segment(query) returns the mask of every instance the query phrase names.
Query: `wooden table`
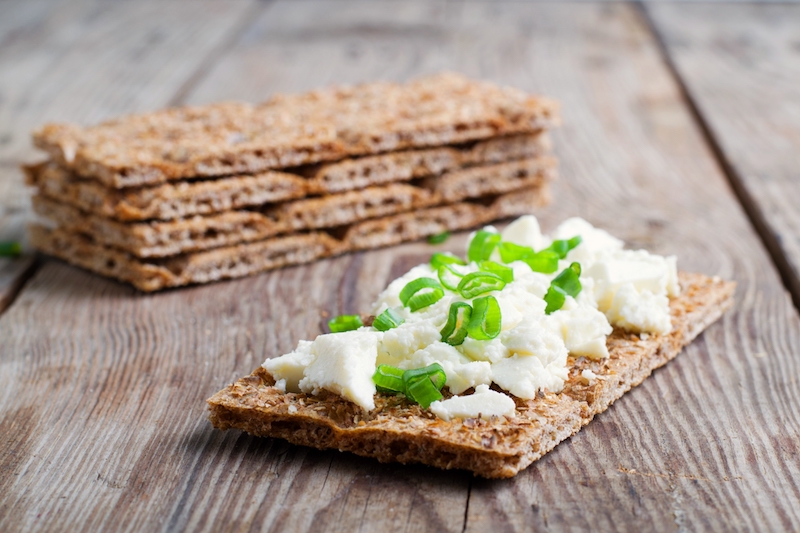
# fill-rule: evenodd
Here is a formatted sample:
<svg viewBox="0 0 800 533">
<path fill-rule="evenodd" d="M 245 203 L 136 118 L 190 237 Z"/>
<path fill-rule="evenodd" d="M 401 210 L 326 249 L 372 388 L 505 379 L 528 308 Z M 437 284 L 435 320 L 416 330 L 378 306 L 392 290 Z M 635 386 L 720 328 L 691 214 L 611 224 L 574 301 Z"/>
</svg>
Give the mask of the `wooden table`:
<svg viewBox="0 0 800 533">
<path fill-rule="evenodd" d="M 364 309 L 388 280 L 431 253 L 431 245 L 417 243 L 343 257 L 239 280 L 148 295 L 47 258 L 30 255 L 0 263 L 0 531 L 204 530 L 209 531 L 513 531 L 542 530 L 775 531 L 800 529 L 800 363 L 800 5 L 465 2 L 276 1 L 106 2 L 95 0 L 0 1 L 0 240 L 21 238 L 31 211 L 17 164 L 37 159 L 28 131 L 49 119 L 91 123 L 120 113 L 227 99 L 261 100 L 275 91 L 300 91 L 336 82 L 399 79 L 450 69 L 555 97 L 562 101 L 564 125 L 554 135 L 562 173 L 552 205 L 538 213 L 545 228 L 578 213 L 637 247 L 679 256 L 680 267 L 738 281 L 736 308 L 693 343 L 684 353 L 547 456 L 511 480 L 489 481 L 419 466 L 384 465 L 334 451 L 323 452 L 210 427 L 204 400 L 235 378 L 319 331 L 322 311 L 341 313 Z M 463 233 L 436 249 L 461 250 Z"/>
</svg>

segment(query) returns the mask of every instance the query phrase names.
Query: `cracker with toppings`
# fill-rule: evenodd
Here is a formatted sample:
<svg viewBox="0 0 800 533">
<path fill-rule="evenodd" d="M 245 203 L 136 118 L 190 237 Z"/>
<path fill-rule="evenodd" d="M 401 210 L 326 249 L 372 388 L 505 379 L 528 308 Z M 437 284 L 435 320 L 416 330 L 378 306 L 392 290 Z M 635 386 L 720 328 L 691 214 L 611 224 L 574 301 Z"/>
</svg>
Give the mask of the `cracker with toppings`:
<svg viewBox="0 0 800 533">
<path fill-rule="evenodd" d="M 373 308 L 379 322 L 387 314 L 394 318 L 346 332 L 322 335 L 312 342 L 303 340 L 291 354 L 268 360 L 252 374 L 230 385 L 209 399 L 211 422 L 219 429 L 236 428 L 258 436 L 282 438 L 296 444 L 347 451 L 386 462 L 421 463 L 446 469 L 460 468 L 488 478 L 511 477 L 556 446 L 669 360 L 733 305 L 734 283 L 698 274 L 677 273 L 674 259 L 623 249 L 620 241 L 576 218 L 563 223 L 550 239 L 541 235 L 533 217 L 525 217 L 496 236 L 490 229 L 473 237 L 468 256 L 472 261 L 460 267 L 461 280 L 455 290 L 447 291 L 453 279 L 439 276 L 443 295 L 439 297 L 433 283 L 417 281 L 435 276 L 433 267 L 421 265 L 389 285 Z M 443 369 L 447 379 L 437 399 L 415 393 L 408 375 L 423 366 Z M 458 337 L 444 322 L 461 304 L 471 304 L 472 316 L 482 317 L 483 322 L 469 319 L 466 337 Z M 380 364 L 402 373 L 405 393 L 376 392 L 375 383 L 383 384 Z M 494 324 L 477 300 L 493 296 L 503 316 Z M 544 273 L 543 255 L 531 256 L 526 250 L 558 253 L 558 271 Z M 488 271 L 508 280 L 504 286 L 484 274 Z M 350 319 L 334 323 L 339 326 L 360 320 Z M 440 256 L 436 273 L 442 273 Z"/>
</svg>

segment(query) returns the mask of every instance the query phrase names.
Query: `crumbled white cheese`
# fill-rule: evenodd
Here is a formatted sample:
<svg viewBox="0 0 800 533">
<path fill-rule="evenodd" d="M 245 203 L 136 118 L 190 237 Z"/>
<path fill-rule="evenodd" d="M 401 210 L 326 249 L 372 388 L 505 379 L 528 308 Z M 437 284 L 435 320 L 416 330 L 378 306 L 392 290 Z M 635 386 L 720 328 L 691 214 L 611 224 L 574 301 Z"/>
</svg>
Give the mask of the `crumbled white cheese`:
<svg viewBox="0 0 800 533">
<path fill-rule="evenodd" d="M 563 221 L 551 235 L 552 239 L 569 239 L 578 235 L 582 238 L 582 243 L 569 252 L 566 258 L 568 262 L 578 261 L 584 269 L 593 263 L 598 253 L 623 249 L 624 242 L 614 237 L 604 230 L 596 228 L 582 218 L 575 217 Z"/>
<path fill-rule="evenodd" d="M 605 338 L 611 333 L 613 329 L 605 315 L 596 309 L 587 305 L 575 305 L 567 310 L 566 306 L 550 315 L 550 319 L 557 324 L 569 353 L 575 356 L 582 356 L 592 359 L 601 359 L 609 356 Z"/>
<path fill-rule="evenodd" d="M 462 344 L 457 347 L 458 350 L 472 360 L 479 361 L 487 361 L 493 363 L 509 356 L 509 351 L 506 346 L 502 343 L 499 337 L 491 340 L 477 340 L 471 337 L 467 337 Z"/>
<path fill-rule="evenodd" d="M 521 398 L 532 399 L 540 389 L 555 391 L 561 390 L 568 375 L 566 365 L 568 352 L 563 337 L 552 329 L 546 320 L 524 322 L 509 332 L 501 333 L 502 342 L 513 356 L 492 363 L 492 380 L 504 389 Z"/>
<path fill-rule="evenodd" d="M 371 377 L 375 371 L 379 334 L 364 328 L 353 331 L 320 335 L 311 344 L 310 351 L 315 358 L 305 369 L 303 378 L 299 383 L 300 390 L 307 393 L 318 394 L 321 388 L 334 392 L 351 401 L 366 410 L 374 409 L 374 395 L 377 389 Z"/>
<path fill-rule="evenodd" d="M 663 294 L 654 294 L 648 290 L 638 292 L 632 283 L 625 283 L 616 292 L 610 306 L 606 312 L 609 321 L 616 325 L 634 333 L 645 332 L 665 334 L 671 332 L 671 323 L 669 309 L 669 302 L 667 296 Z"/>
<path fill-rule="evenodd" d="M 582 379 L 581 380 L 584 384 L 591 385 L 594 380 L 598 378 L 598 377 L 592 370 L 588 369 L 584 369 L 580 375 Z"/>
<path fill-rule="evenodd" d="M 394 366 L 399 366 L 400 362 L 406 359 L 417 351 L 431 344 L 441 340 L 440 330 L 443 324 L 438 325 L 430 321 L 408 321 L 383 333 L 382 338 L 378 346 L 378 364 L 388 364 Z"/>
<path fill-rule="evenodd" d="M 445 400 L 433 402 L 430 406 L 430 410 L 437 416 L 445 420 L 450 420 L 454 418 L 466 419 L 471 418 L 479 418 L 488 419 L 493 416 L 502 416 L 513 417 L 515 413 L 515 403 L 511 398 L 504 394 L 491 390 L 488 385 L 478 385 L 474 394 L 463 396 L 456 396 Z"/>
<path fill-rule="evenodd" d="M 491 366 L 489 362 L 483 361 L 473 361 L 461 353 L 454 347 L 442 342 L 438 341 L 416 352 L 405 361 L 401 362 L 398 367 L 405 370 L 425 367 L 437 362 L 441 365 L 446 375 L 446 385 L 453 394 L 459 394 L 467 389 L 475 387 L 480 384 L 491 384 Z"/>
<path fill-rule="evenodd" d="M 300 392 L 299 383 L 303 377 L 303 373 L 306 367 L 313 361 L 314 357 L 310 351 L 312 343 L 311 341 L 301 340 L 294 351 L 276 358 L 266 360 L 262 365 L 276 380 L 276 387 L 283 392 Z"/>
<path fill-rule="evenodd" d="M 510 242 L 522 246 L 527 246 L 533 248 L 536 252 L 548 246 L 549 242 L 542 235 L 538 221 L 535 216 L 527 215 L 519 218 L 507 226 L 501 233 L 502 242 Z"/>
</svg>

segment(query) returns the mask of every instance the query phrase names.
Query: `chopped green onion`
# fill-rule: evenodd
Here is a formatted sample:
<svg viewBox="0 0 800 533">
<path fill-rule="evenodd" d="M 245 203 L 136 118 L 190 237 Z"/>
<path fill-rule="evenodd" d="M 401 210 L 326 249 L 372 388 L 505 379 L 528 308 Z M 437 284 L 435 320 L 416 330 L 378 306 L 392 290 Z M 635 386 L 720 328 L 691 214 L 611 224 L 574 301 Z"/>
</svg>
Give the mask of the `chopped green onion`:
<svg viewBox="0 0 800 533">
<path fill-rule="evenodd" d="M 582 288 L 579 278 L 581 271 L 581 267 L 579 263 L 573 262 L 557 276 L 552 280 L 551 284 L 561 287 L 565 293 L 575 298 L 580 292 Z"/>
<path fill-rule="evenodd" d="M 544 297 L 546 304 L 545 313 L 548 315 L 560 309 L 564 304 L 567 296 L 563 289 L 552 284 L 548 289 Z"/>
<path fill-rule="evenodd" d="M 581 267 L 579 263 L 573 262 L 569 267 L 565 269 L 553 279 L 544 298 L 547 305 L 544 313 L 549 314 L 560 309 L 564 304 L 566 300 L 566 296 L 576 297 L 582 289 L 579 277 L 581 273 Z"/>
<path fill-rule="evenodd" d="M 438 281 L 432 278 L 423 277 L 409 282 L 400 292 L 399 297 L 404 306 L 408 307 L 413 312 L 428 306 L 440 300 L 444 295 L 444 290 Z"/>
<path fill-rule="evenodd" d="M 388 365 L 383 364 L 378 366 L 372 378 L 377 387 L 380 392 L 401 393 L 405 394 L 405 384 L 403 379 L 404 371 L 398 368 Z"/>
<path fill-rule="evenodd" d="M 426 367 L 412 370 L 407 370 L 403 375 L 403 380 L 405 387 L 407 396 L 412 400 L 420 404 L 423 408 L 427 409 L 433 401 L 441 400 L 443 397 L 440 392 L 446 381 L 446 376 L 442 367 L 439 363 L 434 363 Z"/>
<path fill-rule="evenodd" d="M 502 265 L 493 261 L 480 261 L 479 266 L 481 271 L 493 273 L 500 277 L 504 282 L 509 283 L 514 280 L 514 274 L 512 268 Z"/>
<path fill-rule="evenodd" d="M 468 333 L 467 329 L 472 313 L 472 308 L 467 302 L 453 302 L 450 307 L 447 322 L 441 332 L 441 340 L 446 343 L 455 346 L 462 344 Z M 464 310 L 461 314 L 461 320 L 459 321 L 459 310 Z"/>
<path fill-rule="evenodd" d="M 406 394 L 409 398 L 419 404 L 425 409 L 429 408 L 430 404 L 443 398 L 441 393 L 429 379 L 421 379 L 411 384 L 407 385 Z"/>
<path fill-rule="evenodd" d="M 502 290 L 506 283 L 501 277 L 494 273 L 477 271 L 466 275 L 461 280 L 457 288 L 462 297 L 469 299 L 484 293 L 497 290 Z"/>
<path fill-rule="evenodd" d="M 436 269 L 445 264 L 451 264 L 464 265 L 467 263 L 465 261 L 451 253 L 447 252 L 437 252 L 432 255 L 430 262 L 433 268 Z"/>
<path fill-rule="evenodd" d="M 429 244 L 440 244 L 445 242 L 451 235 L 450 231 L 446 231 L 435 235 L 428 236 L 427 240 Z"/>
<path fill-rule="evenodd" d="M 344 332 L 358 329 L 364 325 L 359 315 L 340 315 L 328 321 L 328 325 L 332 333 Z"/>
<path fill-rule="evenodd" d="M 20 242 L 0 242 L 0 257 L 16 257 L 20 255 L 22 250 Z"/>
<path fill-rule="evenodd" d="M 554 252 L 550 250 L 543 250 L 531 256 L 528 256 L 521 259 L 523 261 L 535 272 L 546 273 L 554 273 L 558 268 L 559 256 Z"/>
<path fill-rule="evenodd" d="M 374 319 L 372 326 L 379 331 L 387 331 L 397 327 L 405 322 L 405 320 L 391 308 L 388 308 Z"/>
<path fill-rule="evenodd" d="M 452 264 L 444 264 L 438 268 L 438 277 L 442 286 L 452 291 L 456 291 L 459 283 L 464 275 L 456 270 Z"/>
<path fill-rule="evenodd" d="M 501 311 L 497 300 L 492 296 L 478 298 L 473 301 L 473 311 L 468 326 L 468 332 L 469 336 L 477 340 L 488 340 L 496 338 L 501 331 L 502 319 Z"/>
<path fill-rule="evenodd" d="M 409 399 L 420 404 L 423 408 L 427 409 L 433 401 L 443 399 L 440 391 L 446 383 L 446 375 L 440 363 L 434 363 L 426 367 L 404 371 L 392 366 L 383 364 L 378 366 L 372 377 L 373 381 L 380 392 L 391 393 L 403 393 Z"/>
<path fill-rule="evenodd" d="M 498 248 L 501 259 L 504 263 L 510 263 L 517 260 L 522 260 L 527 257 L 535 255 L 535 251 L 530 247 L 519 245 L 509 242 L 501 242 Z"/>
<path fill-rule="evenodd" d="M 438 391 L 445 385 L 446 379 L 446 375 L 442 366 L 438 363 L 434 363 L 428 366 L 416 369 L 406 370 L 403 375 L 403 380 L 406 387 L 415 382 L 424 378 L 429 378 Z"/>
<path fill-rule="evenodd" d="M 570 251 L 576 247 L 582 242 L 582 238 L 579 235 L 567 240 L 557 240 L 553 241 L 551 245 L 546 250 L 552 251 L 558 255 L 560 259 L 564 259 L 568 253 Z"/>
<path fill-rule="evenodd" d="M 471 241 L 468 248 L 468 259 L 471 263 L 489 259 L 493 250 L 501 242 L 501 237 L 499 233 L 483 230 L 479 230 L 475 235 Z"/>
</svg>

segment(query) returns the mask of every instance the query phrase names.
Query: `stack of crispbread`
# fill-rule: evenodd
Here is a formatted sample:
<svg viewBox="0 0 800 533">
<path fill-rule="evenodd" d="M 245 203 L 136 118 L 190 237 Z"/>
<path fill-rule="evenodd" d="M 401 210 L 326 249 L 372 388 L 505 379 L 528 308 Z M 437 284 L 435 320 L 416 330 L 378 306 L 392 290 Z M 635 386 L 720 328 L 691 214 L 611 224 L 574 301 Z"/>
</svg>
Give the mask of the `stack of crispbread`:
<svg viewBox="0 0 800 533">
<path fill-rule="evenodd" d="M 453 74 L 440 74 L 403 84 L 377 83 L 292 95 L 278 95 L 259 105 L 232 103 L 170 109 L 148 114 L 128 116 L 86 128 L 65 124 L 49 124 L 33 134 L 35 145 L 49 153 L 49 161 L 26 167 L 27 181 L 39 190 L 33 200 L 35 212 L 49 222 L 31 227 L 31 242 L 40 250 L 104 275 L 130 283 L 144 291 L 231 278 L 350 251 L 382 246 L 484 224 L 491 220 L 526 213 L 548 201 L 548 182 L 556 175 L 555 161 L 551 156 L 547 130 L 558 122 L 554 102 Z"/>
</svg>

